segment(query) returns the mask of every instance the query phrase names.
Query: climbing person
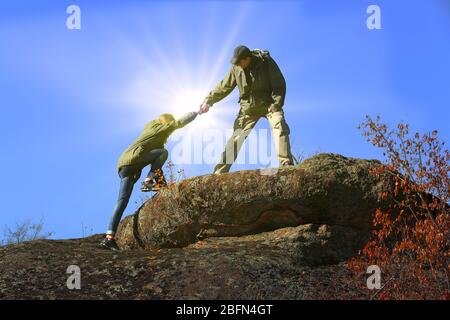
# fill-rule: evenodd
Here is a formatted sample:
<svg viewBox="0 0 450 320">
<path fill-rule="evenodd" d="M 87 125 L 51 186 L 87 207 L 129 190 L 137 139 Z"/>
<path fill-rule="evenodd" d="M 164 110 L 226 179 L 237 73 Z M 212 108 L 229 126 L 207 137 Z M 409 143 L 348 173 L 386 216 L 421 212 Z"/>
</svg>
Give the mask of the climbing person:
<svg viewBox="0 0 450 320">
<path fill-rule="evenodd" d="M 171 114 L 162 114 L 156 119 L 147 123 L 143 131 L 136 141 L 129 146 L 120 157 L 118 163 L 118 173 L 121 180 L 118 199 L 111 216 L 106 236 L 100 243 L 102 247 L 113 250 L 119 250 L 114 238 L 118 225 L 132 193 L 133 187 L 140 177 L 142 169 L 148 165 L 152 166 L 146 178 L 141 185 L 141 191 L 145 192 L 154 191 L 156 192 L 167 185 L 162 169 L 162 167 L 168 157 L 168 151 L 163 147 L 168 138 L 175 130 L 183 127 L 195 119 L 198 113 L 196 112 L 190 112 L 176 120 Z"/>
<path fill-rule="evenodd" d="M 199 114 L 208 112 L 211 106 L 228 96 L 237 85 L 240 92 L 239 102 L 240 108 L 233 127 L 233 133 L 226 145 L 219 162 L 214 169 L 214 173 L 224 173 L 229 171 L 244 141 L 260 118 L 266 118 L 270 124 L 279 161 L 281 166 L 293 165 L 293 158 L 291 153 L 289 136 L 290 130 L 284 116 L 283 108 L 286 91 L 286 83 L 284 77 L 277 64 L 267 51 L 257 49 L 253 50 L 241 45 L 235 48 L 231 62 L 232 66 L 226 76 L 204 100 L 199 109 Z"/>
</svg>

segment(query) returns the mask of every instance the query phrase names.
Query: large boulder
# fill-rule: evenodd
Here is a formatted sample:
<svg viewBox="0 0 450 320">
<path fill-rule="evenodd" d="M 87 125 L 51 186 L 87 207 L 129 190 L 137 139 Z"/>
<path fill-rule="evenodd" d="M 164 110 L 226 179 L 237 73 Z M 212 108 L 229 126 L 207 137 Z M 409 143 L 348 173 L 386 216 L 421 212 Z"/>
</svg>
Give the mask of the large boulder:
<svg viewBox="0 0 450 320">
<path fill-rule="evenodd" d="M 119 226 L 117 237 L 121 249 L 185 247 L 201 239 L 213 237 L 236 237 L 255 234 L 287 227 L 311 224 L 334 230 L 338 226 L 353 231 L 346 234 L 354 234 L 355 239 L 367 234 L 371 226 L 372 216 L 375 209 L 387 205 L 379 200 L 379 193 L 392 187 L 392 181 L 386 177 L 376 178 L 369 173 L 369 169 L 381 163 L 376 160 L 369 160 L 350 158 L 334 154 L 319 154 L 308 159 L 296 166 L 282 168 L 274 171 L 251 170 L 218 175 L 212 174 L 188 179 L 162 190 L 154 197 L 148 201 L 135 213 L 125 218 Z M 329 237 L 337 239 L 334 243 L 343 244 L 343 237 L 337 237 L 330 233 Z M 331 249 L 323 252 L 332 253 Z"/>
</svg>

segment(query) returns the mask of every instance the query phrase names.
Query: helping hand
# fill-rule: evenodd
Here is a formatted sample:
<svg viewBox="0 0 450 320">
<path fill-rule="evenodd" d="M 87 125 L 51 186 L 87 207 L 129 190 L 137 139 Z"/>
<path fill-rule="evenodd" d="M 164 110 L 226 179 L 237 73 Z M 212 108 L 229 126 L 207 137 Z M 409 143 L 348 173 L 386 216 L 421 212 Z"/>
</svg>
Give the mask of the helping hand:
<svg viewBox="0 0 450 320">
<path fill-rule="evenodd" d="M 202 115 L 200 114 L 206 113 L 208 112 L 211 106 L 208 103 L 207 105 L 206 99 L 200 106 L 198 113 L 198 114 Z"/>
<path fill-rule="evenodd" d="M 278 111 L 278 109 L 272 105 L 268 108 L 268 112 L 270 113 L 274 113 Z"/>
</svg>

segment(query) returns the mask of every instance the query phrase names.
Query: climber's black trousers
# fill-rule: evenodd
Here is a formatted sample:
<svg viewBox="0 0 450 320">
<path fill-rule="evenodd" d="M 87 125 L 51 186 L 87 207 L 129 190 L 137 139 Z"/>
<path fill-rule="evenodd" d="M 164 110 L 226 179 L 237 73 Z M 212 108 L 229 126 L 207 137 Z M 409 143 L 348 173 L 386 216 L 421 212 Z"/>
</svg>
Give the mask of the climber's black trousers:
<svg viewBox="0 0 450 320">
<path fill-rule="evenodd" d="M 128 204 L 134 185 L 139 179 L 143 168 L 150 164 L 151 168 L 147 176 L 148 177 L 153 177 L 155 172 L 160 169 L 162 173 L 162 167 L 167 159 L 168 157 L 168 153 L 166 149 L 154 149 L 143 156 L 141 160 L 138 164 L 125 166 L 121 167 L 119 171 L 120 180 L 120 186 L 118 199 L 113 211 L 109 224 L 107 232 L 108 235 L 114 235 L 116 231 L 122 216 Z"/>
</svg>

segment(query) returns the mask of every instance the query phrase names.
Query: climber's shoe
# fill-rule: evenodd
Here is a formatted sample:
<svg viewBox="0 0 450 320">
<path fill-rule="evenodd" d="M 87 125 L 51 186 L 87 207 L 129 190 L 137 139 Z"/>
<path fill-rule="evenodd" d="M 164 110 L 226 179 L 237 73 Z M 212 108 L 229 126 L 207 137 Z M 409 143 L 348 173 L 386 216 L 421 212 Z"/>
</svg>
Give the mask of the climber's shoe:
<svg viewBox="0 0 450 320">
<path fill-rule="evenodd" d="M 141 191 L 144 192 L 148 192 L 153 191 L 154 185 L 155 187 L 153 180 L 148 180 L 150 181 L 145 182 L 147 181 L 142 182 L 141 187 Z"/>
<path fill-rule="evenodd" d="M 115 240 L 110 238 L 105 238 L 100 242 L 100 246 L 103 248 L 108 249 L 114 251 L 118 251 L 120 250 Z"/>
</svg>

